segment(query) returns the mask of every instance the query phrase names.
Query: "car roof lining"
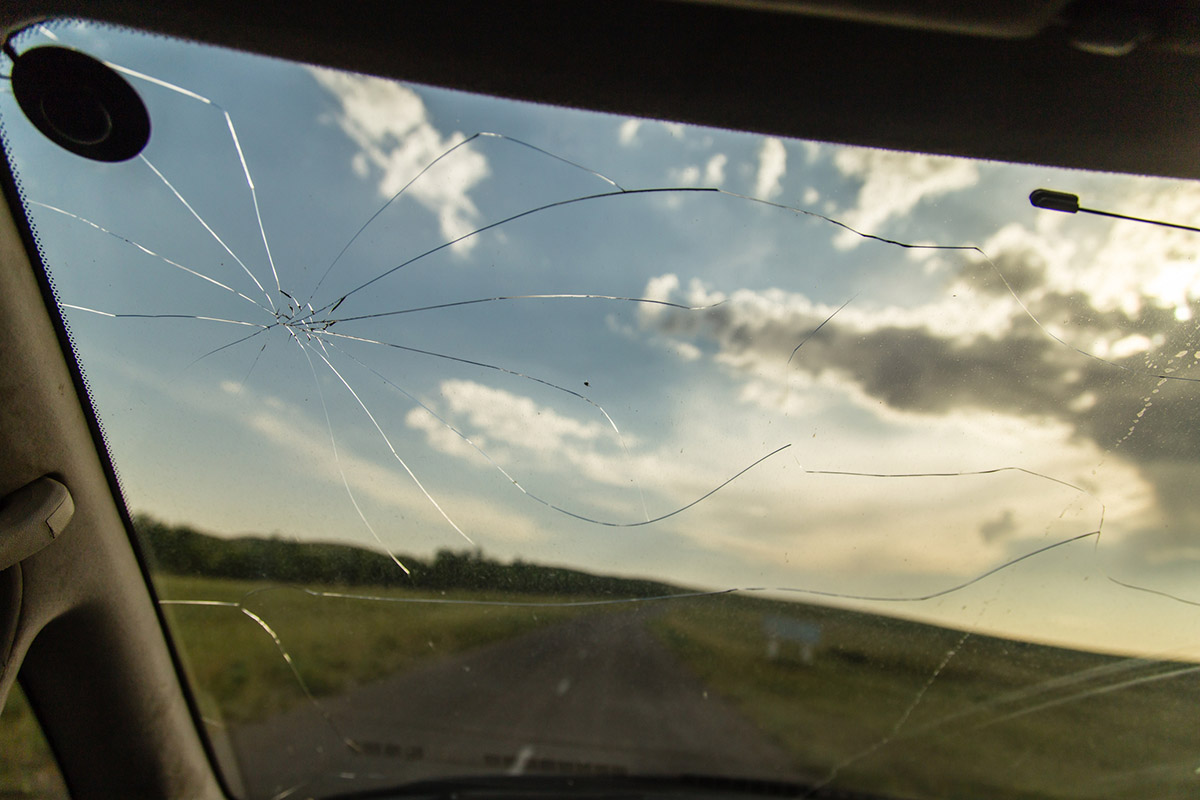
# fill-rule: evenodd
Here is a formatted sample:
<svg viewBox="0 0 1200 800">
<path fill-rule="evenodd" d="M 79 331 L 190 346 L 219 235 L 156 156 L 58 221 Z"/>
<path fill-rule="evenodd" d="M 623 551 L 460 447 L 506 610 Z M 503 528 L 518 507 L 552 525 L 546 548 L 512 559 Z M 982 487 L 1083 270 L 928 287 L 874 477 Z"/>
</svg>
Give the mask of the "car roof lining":
<svg viewBox="0 0 1200 800">
<path fill-rule="evenodd" d="M 374 0 L 355 5 L 355 13 L 331 14 L 321 4 L 237 4 L 224 0 L 199 5 L 142 7 L 137 3 L 102 0 L 86 6 L 86 17 L 291 59 L 493 95 L 729 128 L 870 146 L 1100 170 L 1200 178 L 1200 58 L 1185 47 L 1143 45 L 1120 57 L 1097 55 L 1072 47 L 1073 28 L 1036 18 L 1043 27 L 1038 34 L 1013 39 L 943 32 L 956 13 L 969 21 L 979 14 L 975 3 L 934 3 L 924 31 L 918 18 L 905 27 L 863 24 L 802 13 L 807 6 L 830 6 L 844 17 L 850 7 L 879 8 L 871 1 L 786 4 L 798 13 L 777 13 L 742 4 L 617 0 L 601 3 L 520 0 L 488 5 L 457 0 L 396 3 Z M 5 21 L 10 25 L 58 14 L 81 13 L 79 3 L 18 2 Z M 1163 5 L 1175 13 L 1160 24 L 1162 42 L 1194 38 L 1179 20 L 1200 17 L 1193 1 Z M 991 21 L 999 37 L 1008 23 Z M 977 33 L 989 24 L 986 19 L 973 23 Z"/>
</svg>

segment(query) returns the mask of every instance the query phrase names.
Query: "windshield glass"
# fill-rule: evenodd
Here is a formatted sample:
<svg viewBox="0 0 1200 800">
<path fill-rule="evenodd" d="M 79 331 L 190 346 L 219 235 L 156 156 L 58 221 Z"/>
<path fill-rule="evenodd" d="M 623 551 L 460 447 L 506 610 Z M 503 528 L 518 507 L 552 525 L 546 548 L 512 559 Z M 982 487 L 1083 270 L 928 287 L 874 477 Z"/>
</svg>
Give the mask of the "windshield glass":
<svg viewBox="0 0 1200 800">
<path fill-rule="evenodd" d="M 68 46 L 109 64 L 142 98 L 152 126 L 148 146 L 127 161 L 95 162 L 55 144 L 27 119 L 11 90 L 0 95 L 5 150 L 215 757 L 234 795 L 254 798 L 321 797 L 456 775 L 695 776 L 782 781 L 803 796 L 853 791 L 912 798 L 1196 796 L 1198 776 L 1200 432 L 1194 413 L 1200 357 L 1200 234 L 1132 221 L 1034 208 L 1027 198 L 1038 187 L 1077 193 L 1086 207 L 1197 225 L 1200 189 L 1192 183 L 853 148 L 546 107 L 342 73 L 82 23 L 32 27 L 13 42 L 18 61 L 35 47 Z"/>
</svg>

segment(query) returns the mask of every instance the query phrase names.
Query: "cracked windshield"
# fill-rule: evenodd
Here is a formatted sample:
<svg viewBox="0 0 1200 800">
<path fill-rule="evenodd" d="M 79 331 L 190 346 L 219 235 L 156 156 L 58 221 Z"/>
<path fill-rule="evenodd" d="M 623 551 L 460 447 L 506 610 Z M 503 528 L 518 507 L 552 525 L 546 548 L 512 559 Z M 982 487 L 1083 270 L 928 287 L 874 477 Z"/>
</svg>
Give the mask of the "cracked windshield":
<svg viewBox="0 0 1200 800">
<path fill-rule="evenodd" d="M 571 777 L 568 787 L 635 777 L 679 778 L 706 792 L 770 790 L 810 797 L 1195 797 L 1200 781 L 1200 577 L 1197 392 L 1200 233 L 1141 222 L 1033 207 L 1028 196 L 1039 187 L 1078 195 L 1083 206 L 1194 226 L 1200 218 L 1200 189 L 1189 183 L 836 146 L 526 104 L 277 61 L 83 23 L 29 28 L 9 54 L 66 46 L 106 63 L 146 104 L 149 144 L 123 161 L 95 161 L 59 146 L 28 121 L 7 85 L 0 96 L 5 148 L 205 732 L 231 793 L 245 798 L 322 797 L 470 775 L 517 787 L 532 776 Z"/>
</svg>

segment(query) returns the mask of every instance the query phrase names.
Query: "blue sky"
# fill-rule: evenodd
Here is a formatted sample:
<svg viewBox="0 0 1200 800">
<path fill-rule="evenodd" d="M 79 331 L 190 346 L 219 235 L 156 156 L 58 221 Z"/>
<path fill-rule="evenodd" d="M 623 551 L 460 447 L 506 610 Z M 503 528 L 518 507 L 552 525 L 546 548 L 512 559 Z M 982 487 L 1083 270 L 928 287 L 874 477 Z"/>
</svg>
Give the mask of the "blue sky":
<svg viewBox="0 0 1200 800">
<path fill-rule="evenodd" d="M 0 108 L 10 151 L 132 509 L 228 535 L 273 532 L 302 539 L 347 541 L 404 555 L 477 545 L 492 554 L 719 588 L 760 587 L 908 597 L 938 592 L 1042 547 L 1101 530 L 940 599 L 866 606 L 979 629 L 1086 646 L 1194 654 L 1194 607 L 1113 584 L 1109 576 L 1194 601 L 1200 556 L 1194 382 L 1200 347 L 1193 315 L 1200 306 L 1195 235 L 1032 209 L 1025 198 L 1040 185 L 1079 193 L 1089 205 L 1184 221 L 1200 217 L 1200 191 L 1192 184 L 837 147 L 530 105 L 337 73 L 135 35 L 60 26 L 54 37 L 122 67 L 149 107 L 154 131 L 143 158 L 112 166 L 86 162 L 41 139 L 5 93 Z M 320 310 L 320 331 L 287 320 L 289 297 Z M 890 240 L 983 249 L 906 248 L 870 240 L 804 210 Z M 488 302 L 366 319 L 351 318 L 469 300 Z M 485 226 L 560 200 L 569 202 L 469 235 Z M 358 229 L 415 176 L 416 180 L 356 237 Z M 131 314 L 172 314 L 210 319 L 130 318 Z M 465 234 L 461 242 L 390 270 Z M 49 43 L 35 30 L 21 45 Z"/>
</svg>

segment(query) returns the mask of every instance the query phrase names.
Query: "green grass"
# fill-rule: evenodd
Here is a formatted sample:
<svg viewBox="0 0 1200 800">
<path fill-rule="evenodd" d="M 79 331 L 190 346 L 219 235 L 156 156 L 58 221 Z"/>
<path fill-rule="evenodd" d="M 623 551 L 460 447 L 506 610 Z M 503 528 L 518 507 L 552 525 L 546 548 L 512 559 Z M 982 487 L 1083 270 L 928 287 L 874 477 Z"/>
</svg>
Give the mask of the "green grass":
<svg viewBox="0 0 1200 800">
<path fill-rule="evenodd" d="M 731 701 L 793 757 L 796 767 L 820 780 L 829 775 L 830 765 L 843 764 L 836 785 L 901 797 L 1051 798 L 1152 796 L 1157 798 L 1196 797 L 1200 788 L 1200 728 L 1195 719 L 1200 703 L 1200 676 L 1196 673 L 1073 698 L 1078 693 L 1145 674 L 1123 659 L 1010 641 L 851 612 L 731 596 L 719 602 L 675 603 L 653 623 L 655 632 L 699 678 Z M 811 663 L 803 662 L 798 644 L 784 645 L 776 658 L 768 657 L 764 616 L 785 614 L 822 625 L 822 636 Z M 1134 670 L 1021 700 L 995 701 L 1094 668 Z M 1003 721 L 1001 717 L 1048 702 L 1062 701 Z M 1165 664 L 1162 670 L 1189 666 Z"/>
<path fill-rule="evenodd" d="M 68 795 L 48 745 L 25 697 L 19 686 L 14 686 L 0 715 L 0 800 L 65 800 Z"/>
<path fill-rule="evenodd" d="M 232 722 L 260 719 L 306 701 L 304 687 L 318 698 L 476 647 L 499 641 L 597 609 L 541 608 L 484 605 L 390 602 L 432 597 L 428 594 L 399 589 L 325 587 L 324 592 L 372 596 L 370 600 L 317 596 L 263 582 L 160 576 L 156 583 L 162 600 L 242 601 L 243 609 L 257 615 L 274 630 L 303 682 L 303 688 L 268 632 L 238 607 L 169 605 L 163 606 L 204 715 Z M 554 602 L 579 599 L 541 595 L 529 597 L 455 591 L 453 600 Z"/>
</svg>

